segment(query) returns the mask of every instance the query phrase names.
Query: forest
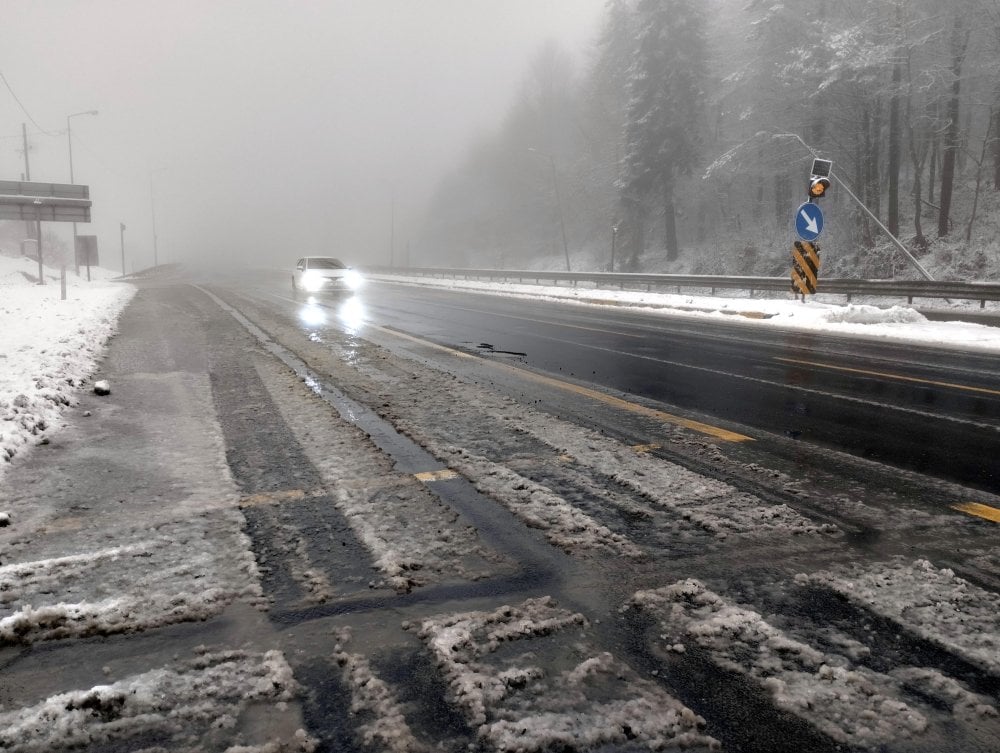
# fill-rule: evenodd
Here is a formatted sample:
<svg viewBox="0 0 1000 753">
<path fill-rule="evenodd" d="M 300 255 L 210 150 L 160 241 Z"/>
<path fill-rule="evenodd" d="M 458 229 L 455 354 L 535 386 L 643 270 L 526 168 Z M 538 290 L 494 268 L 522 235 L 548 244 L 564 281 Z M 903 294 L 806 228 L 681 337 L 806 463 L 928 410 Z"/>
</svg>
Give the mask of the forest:
<svg viewBox="0 0 1000 753">
<path fill-rule="evenodd" d="M 937 279 L 1000 279 L 1000 0 L 646 0 L 609 0 L 600 34 L 582 62 L 550 43 L 528 62 L 522 84 L 504 119 L 470 148 L 461 165 L 438 186 L 411 254 L 410 265 L 781 276 L 788 273 L 797 207 L 806 200 L 813 157 L 833 160 L 833 186 L 820 205 L 827 221 L 820 241 L 823 275 L 850 278 L 909 278 L 919 276 L 886 234 L 890 231 Z"/>
</svg>

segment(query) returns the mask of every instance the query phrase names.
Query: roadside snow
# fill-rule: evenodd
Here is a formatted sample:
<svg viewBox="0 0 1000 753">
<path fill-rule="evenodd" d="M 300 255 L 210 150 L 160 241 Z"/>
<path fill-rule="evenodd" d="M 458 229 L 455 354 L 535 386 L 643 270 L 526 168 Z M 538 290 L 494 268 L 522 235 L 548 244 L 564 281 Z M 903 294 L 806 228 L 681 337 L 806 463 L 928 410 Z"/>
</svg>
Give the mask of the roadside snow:
<svg viewBox="0 0 1000 753">
<path fill-rule="evenodd" d="M 45 438 L 45 433 L 59 425 L 63 409 L 77 401 L 76 394 L 93 372 L 108 339 L 114 332 L 119 314 L 135 292 L 134 286 L 109 281 L 113 273 L 100 269 L 92 269 L 92 283 L 70 274 L 67 280 L 67 299 L 61 301 L 59 280 L 48 270 L 46 286 L 39 286 L 32 281 L 37 273 L 37 264 L 26 258 L 16 259 L 0 255 L 0 400 L 0 461 L 7 461 Z M 6 470 L 7 462 L 0 462 L 0 479 Z"/>
<path fill-rule="evenodd" d="M 456 280 L 377 274 L 372 277 L 386 282 L 474 291 L 496 295 L 526 298 L 536 298 L 618 308 L 633 307 L 656 313 L 702 318 L 706 317 L 744 323 L 748 326 L 775 327 L 873 337 L 943 346 L 996 352 L 1000 351 L 1000 328 L 964 322 L 932 322 L 913 307 L 893 305 L 886 307 L 856 303 L 846 304 L 824 300 L 824 296 L 812 297 L 804 303 L 791 298 L 775 299 L 706 296 L 552 286 L 466 280 Z"/>
</svg>

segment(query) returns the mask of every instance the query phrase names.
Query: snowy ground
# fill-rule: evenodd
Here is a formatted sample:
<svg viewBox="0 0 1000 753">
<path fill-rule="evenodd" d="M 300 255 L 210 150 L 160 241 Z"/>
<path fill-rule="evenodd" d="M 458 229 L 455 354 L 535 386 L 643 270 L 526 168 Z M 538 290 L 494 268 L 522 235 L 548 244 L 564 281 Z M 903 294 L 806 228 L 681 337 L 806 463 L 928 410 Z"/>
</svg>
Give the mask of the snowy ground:
<svg viewBox="0 0 1000 753">
<path fill-rule="evenodd" d="M 130 285 L 110 281 L 117 273 L 98 268 L 91 268 L 91 283 L 70 272 L 67 276 L 67 299 L 62 301 L 58 271 L 46 268 L 46 285 L 37 285 L 37 263 L 29 259 L 0 256 L 0 416 L 0 479 L 13 456 L 44 440 L 47 432 L 59 427 L 62 410 L 74 403 L 77 391 L 87 383 L 108 339 L 114 333 L 118 316 L 136 290 Z"/>
</svg>

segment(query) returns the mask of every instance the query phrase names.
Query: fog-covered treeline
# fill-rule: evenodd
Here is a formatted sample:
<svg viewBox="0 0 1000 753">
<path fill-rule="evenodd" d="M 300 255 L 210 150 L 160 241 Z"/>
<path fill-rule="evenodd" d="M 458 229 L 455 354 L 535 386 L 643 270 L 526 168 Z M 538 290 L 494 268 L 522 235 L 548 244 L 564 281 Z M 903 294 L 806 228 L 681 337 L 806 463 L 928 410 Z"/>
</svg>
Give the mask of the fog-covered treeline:
<svg viewBox="0 0 1000 753">
<path fill-rule="evenodd" d="M 1000 223 L 1000 0 L 795 0 L 609 0 L 600 37 L 582 69 L 565 53 L 549 45 L 530 62 L 518 97 L 496 131 L 483 136 L 460 169 L 439 187 L 413 255 L 413 263 L 479 266 L 562 266 L 570 255 L 576 268 L 608 269 L 614 249 L 616 269 L 742 274 L 785 274 L 795 207 L 803 200 L 812 156 L 802 142 L 834 162 L 835 173 L 914 253 L 929 260 L 941 276 L 971 278 L 1000 276 L 1000 247 L 992 240 Z M 826 275 L 874 277 L 910 274 L 901 257 L 843 190 L 837 188 L 822 202 L 828 224 L 822 240 Z"/>
</svg>

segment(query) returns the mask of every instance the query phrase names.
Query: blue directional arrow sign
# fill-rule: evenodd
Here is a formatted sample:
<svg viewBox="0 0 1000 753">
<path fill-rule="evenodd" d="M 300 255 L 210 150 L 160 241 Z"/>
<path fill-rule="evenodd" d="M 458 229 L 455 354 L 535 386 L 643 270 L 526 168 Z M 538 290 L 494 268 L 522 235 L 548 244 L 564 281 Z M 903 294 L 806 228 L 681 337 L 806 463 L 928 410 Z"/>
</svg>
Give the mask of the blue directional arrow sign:
<svg viewBox="0 0 1000 753">
<path fill-rule="evenodd" d="M 796 231 L 799 237 L 805 241 L 813 241 L 822 233 L 824 222 L 822 211 L 817 204 L 807 202 L 799 206 L 795 218 Z"/>
</svg>

